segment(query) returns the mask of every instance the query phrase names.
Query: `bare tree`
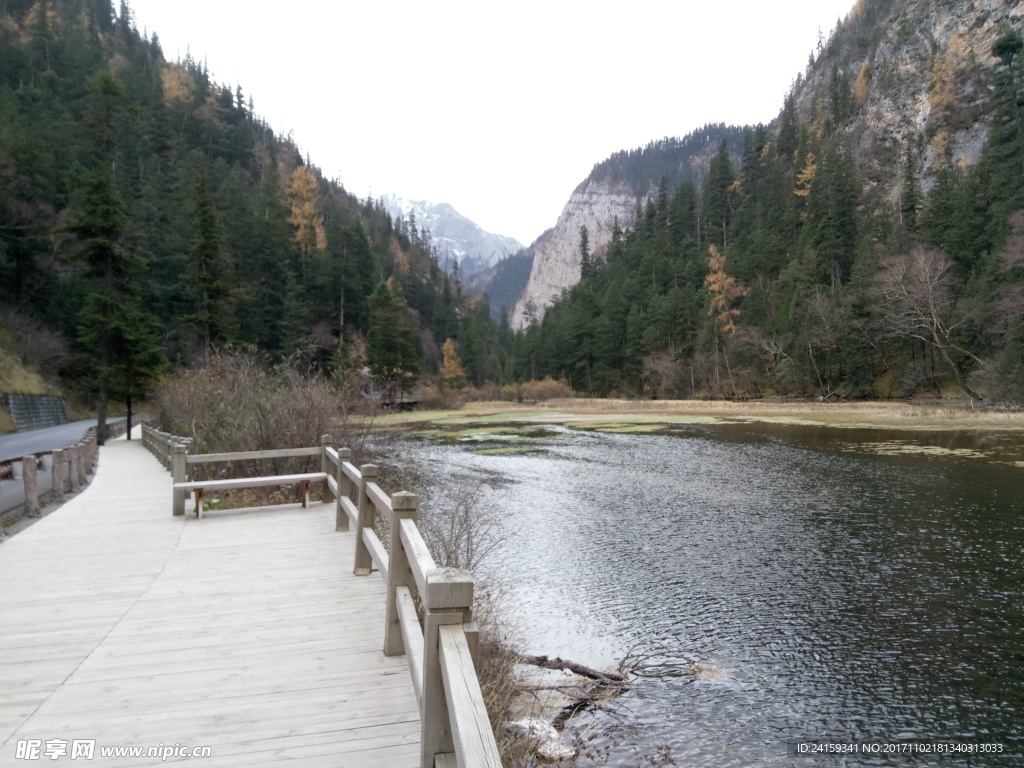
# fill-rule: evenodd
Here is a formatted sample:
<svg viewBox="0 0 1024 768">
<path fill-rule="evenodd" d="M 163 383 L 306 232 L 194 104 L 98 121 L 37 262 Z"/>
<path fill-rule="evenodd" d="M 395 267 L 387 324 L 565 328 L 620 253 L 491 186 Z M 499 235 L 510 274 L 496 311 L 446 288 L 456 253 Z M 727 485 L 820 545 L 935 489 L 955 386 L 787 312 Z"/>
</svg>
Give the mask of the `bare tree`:
<svg viewBox="0 0 1024 768">
<path fill-rule="evenodd" d="M 659 398 L 678 398 L 679 394 L 678 386 L 683 373 L 682 362 L 676 359 L 673 351 L 669 349 L 653 353 L 644 358 L 641 376 L 645 383 L 649 383 L 655 387 Z"/>
<path fill-rule="evenodd" d="M 816 359 L 816 351 L 828 353 L 838 348 L 842 338 L 844 323 L 843 311 L 840 302 L 833 296 L 816 291 L 805 303 L 809 329 L 807 341 L 808 353 L 817 377 L 822 397 L 827 398 L 835 394 L 830 380 L 827 388 Z"/>
<path fill-rule="evenodd" d="M 440 566 L 474 570 L 483 558 L 501 543 L 506 533 L 501 530 L 502 516 L 493 496 L 485 499 L 490 484 L 487 479 L 455 475 L 446 483 L 446 487 L 431 495 L 429 506 L 424 504 L 426 512 L 421 521 L 421 528 L 429 548 Z"/>
<path fill-rule="evenodd" d="M 767 379 L 772 388 L 777 391 L 779 387 L 775 379 L 775 368 L 783 360 L 791 358 L 785 351 L 792 338 L 792 334 L 785 334 L 767 333 L 759 326 L 748 326 L 740 329 L 737 336 L 738 342 L 745 351 L 757 355 L 763 365 Z"/>
<path fill-rule="evenodd" d="M 968 387 L 959 368 L 950 355 L 951 350 L 957 351 L 983 366 L 985 362 L 969 351 L 953 343 L 953 332 L 966 318 L 959 315 L 952 295 L 956 282 L 950 272 L 953 262 L 948 255 L 940 251 L 925 248 L 918 244 L 913 247 L 909 253 L 889 256 L 882 260 L 882 270 L 877 279 L 875 290 L 884 324 L 896 335 L 918 339 L 936 349 L 948 365 L 962 389 L 973 397 L 977 396 Z"/>
</svg>

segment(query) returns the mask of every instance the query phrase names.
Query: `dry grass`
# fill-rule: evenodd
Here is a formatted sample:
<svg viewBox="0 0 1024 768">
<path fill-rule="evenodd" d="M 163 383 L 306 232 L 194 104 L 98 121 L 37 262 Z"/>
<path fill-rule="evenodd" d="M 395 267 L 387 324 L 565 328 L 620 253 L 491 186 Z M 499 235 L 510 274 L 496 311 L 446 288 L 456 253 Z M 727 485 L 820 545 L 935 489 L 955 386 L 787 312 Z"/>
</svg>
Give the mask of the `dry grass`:
<svg viewBox="0 0 1024 768">
<path fill-rule="evenodd" d="M 26 394 L 52 394 L 51 389 L 39 374 L 23 365 L 19 358 L 10 353 L 0 349 L 0 392 Z"/>
</svg>

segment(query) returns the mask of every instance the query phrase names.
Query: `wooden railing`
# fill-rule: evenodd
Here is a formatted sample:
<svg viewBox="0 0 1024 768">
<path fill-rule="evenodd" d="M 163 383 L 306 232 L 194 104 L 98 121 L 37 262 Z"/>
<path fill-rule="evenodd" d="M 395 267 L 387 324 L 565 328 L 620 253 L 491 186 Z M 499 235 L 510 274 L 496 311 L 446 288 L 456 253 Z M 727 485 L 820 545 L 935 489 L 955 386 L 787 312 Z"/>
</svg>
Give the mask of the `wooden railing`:
<svg viewBox="0 0 1024 768">
<path fill-rule="evenodd" d="M 48 497 L 39 491 L 39 469 L 51 471 L 51 486 L 48 496 L 50 503 L 63 504 L 67 493 L 79 493 L 88 482 L 88 475 L 93 473 L 97 462 L 97 444 L 94 428 L 90 428 L 80 440 L 70 447 L 41 454 L 30 454 L 11 464 L 13 477 L 18 477 L 15 467 L 19 470 L 24 489 L 23 514 L 28 517 L 39 517 L 41 513 L 41 499 Z M 13 510 L 0 508 L 0 515 L 7 513 L 15 517 L 19 514 L 16 505 Z M 4 537 L 3 526 L 0 524 L 0 538 Z"/>
<path fill-rule="evenodd" d="M 471 572 L 452 568 L 438 568 L 418 527 L 419 498 L 403 491 L 390 496 L 378 485 L 379 467 L 369 464 L 355 468 L 350 449 L 334 449 L 331 436 L 322 436 L 320 447 L 226 454 L 188 455 L 184 439 L 144 427 L 144 444 L 172 470 L 176 485 L 186 485 L 186 469 L 189 464 L 249 459 L 264 459 L 321 455 L 321 469 L 328 489 L 323 500 L 335 503 L 335 530 L 355 532 L 353 571 L 358 576 L 370 576 L 375 568 L 387 584 L 383 653 L 388 656 L 406 655 L 421 719 L 421 768 L 500 768 L 501 761 L 485 707 L 476 670 L 479 631 L 473 620 L 474 581 Z M 377 532 L 377 520 L 383 518 L 390 547 L 386 548 Z M 184 492 L 180 498 L 175 491 L 174 514 L 184 513 Z M 417 596 L 423 612 L 422 624 L 417 609 Z M 250 480 L 280 480 L 289 476 Z"/>
</svg>

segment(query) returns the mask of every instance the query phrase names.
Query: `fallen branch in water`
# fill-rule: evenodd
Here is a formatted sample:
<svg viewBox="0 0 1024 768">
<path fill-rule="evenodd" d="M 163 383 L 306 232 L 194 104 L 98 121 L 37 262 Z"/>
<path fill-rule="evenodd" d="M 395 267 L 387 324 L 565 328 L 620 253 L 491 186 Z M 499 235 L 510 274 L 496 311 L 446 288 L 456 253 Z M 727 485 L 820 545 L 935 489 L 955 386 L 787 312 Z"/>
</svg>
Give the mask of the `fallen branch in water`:
<svg viewBox="0 0 1024 768">
<path fill-rule="evenodd" d="M 547 669 L 569 671 L 577 675 L 598 681 L 610 683 L 621 683 L 626 681 L 626 676 L 618 672 L 601 672 L 575 662 L 558 657 L 551 659 L 547 656 L 533 656 L 520 654 L 518 658 L 520 662 Z"/>
</svg>

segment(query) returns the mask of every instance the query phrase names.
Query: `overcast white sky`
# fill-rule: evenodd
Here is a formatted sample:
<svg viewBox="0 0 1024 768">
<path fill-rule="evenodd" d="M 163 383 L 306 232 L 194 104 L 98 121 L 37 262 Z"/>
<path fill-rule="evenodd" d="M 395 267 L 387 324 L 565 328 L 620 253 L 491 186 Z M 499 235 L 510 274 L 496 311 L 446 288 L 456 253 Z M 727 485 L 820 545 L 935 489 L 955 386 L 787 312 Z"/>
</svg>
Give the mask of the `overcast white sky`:
<svg viewBox="0 0 1024 768">
<path fill-rule="evenodd" d="M 239 83 L 277 133 L 292 133 L 301 150 L 327 175 L 361 197 L 395 193 L 408 198 L 448 203 L 489 231 L 514 236 L 526 245 L 555 222 L 570 193 L 595 164 L 614 152 L 667 136 L 681 136 L 708 122 L 753 123 L 773 120 L 796 74 L 804 69 L 821 30 L 827 35 L 854 0 L 634 0 L 628 3 L 520 0 L 516 2 L 425 0 L 296 0 L 272 5 L 231 0 L 130 0 L 139 28 L 158 33 L 166 58 L 205 58 L 216 82 Z"/>
</svg>

